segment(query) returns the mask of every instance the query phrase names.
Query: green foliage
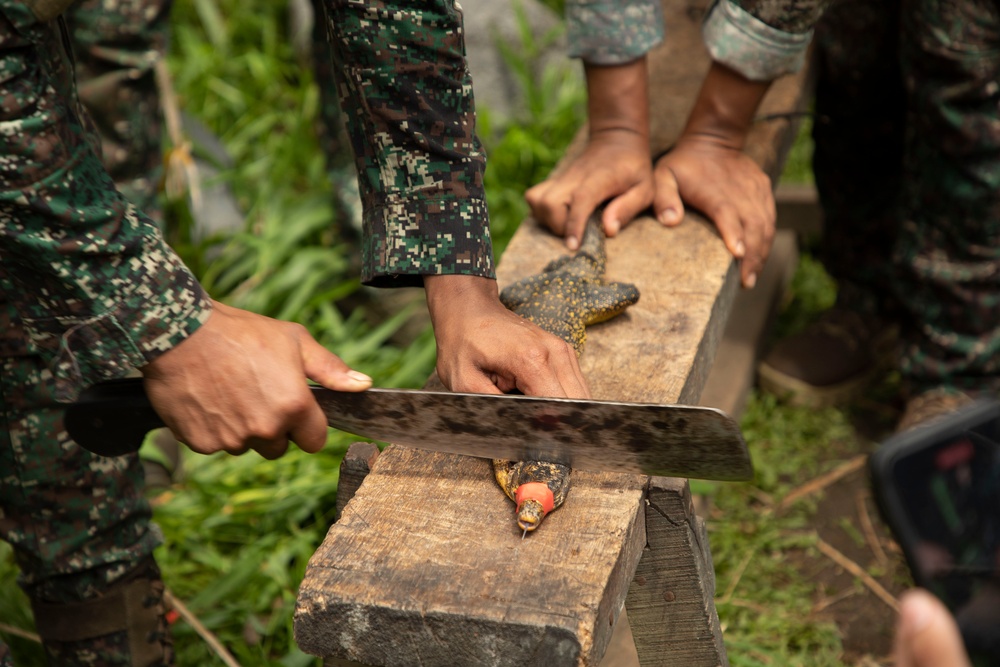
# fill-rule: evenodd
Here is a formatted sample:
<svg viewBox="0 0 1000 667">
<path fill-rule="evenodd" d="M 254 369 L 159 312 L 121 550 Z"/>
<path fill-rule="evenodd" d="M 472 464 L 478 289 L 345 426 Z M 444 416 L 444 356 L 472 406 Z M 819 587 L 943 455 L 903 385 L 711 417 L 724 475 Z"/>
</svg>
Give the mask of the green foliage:
<svg viewBox="0 0 1000 667">
<path fill-rule="evenodd" d="M 802 118 L 796 138 L 788 154 L 781 177 L 781 182 L 799 184 L 814 184 L 814 178 L 812 168 L 812 162 L 814 147 L 812 136 L 813 118 L 811 114 Z"/>
<path fill-rule="evenodd" d="M 772 335 L 775 339 L 783 337 L 801 330 L 813 319 L 821 313 L 833 306 L 836 300 L 836 283 L 826 272 L 821 263 L 806 248 L 800 251 L 799 265 L 786 295 L 786 306 L 774 328 Z"/>
<path fill-rule="evenodd" d="M 156 509 L 156 520 L 164 532 L 165 544 L 157 554 L 171 590 L 218 636 L 243 665 L 285 665 L 303 656 L 294 645 L 291 632 L 296 592 L 308 561 L 333 521 L 340 458 L 352 439 L 345 434 L 332 433 L 326 449 L 313 456 L 294 450 L 277 461 L 265 462 L 251 455 L 238 458 L 223 456 L 185 458 L 190 472 L 181 489 L 166 496 Z M 205 645 L 187 624 L 178 622 L 173 630 L 178 650 L 178 664 L 213 664 Z"/>
<path fill-rule="evenodd" d="M 740 425 L 751 448 L 755 470 L 754 482 L 743 484 L 712 484 L 716 520 L 709 523 L 709 532 L 718 585 L 717 607 L 731 664 L 735 667 L 766 665 L 806 665 L 818 667 L 842 664 L 839 632 L 833 623 L 815 620 L 811 612 L 816 583 L 805 578 L 797 567 L 804 552 L 814 550 L 815 534 L 809 526 L 816 509 L 814 500 L 803 500 L 782 512 L 772 512 L 773 504 L 798 486 L 832 468 L 834 464 L 821 464 L 823 452 L 842 451 L 857 437 L 847 412 L 833 407 L 819 410 L 782 405 L 773 396 L 753 391 Z M 811 318 L 834 303 L 835 286 L 817 261 L 804 252 L 790 289 L 790 302 L 777 322 L 775 337 L 801 328 Z"/>
<path fill-rule="evenodd" d="M 717 520 L 709 523 L 709 532 L 717 579 L 717 606 L 731 663 L 735 666 L 774 665 L 840 665 L 840 642 L 837 628 L 831 623 L 814 619 L 811 614 L 814 585 L 795 568 L 797 555 L 814 544 L 815 538 L 808 525 L 815 506 L 804 501 L 779 514 L 771 513 L 769 500 L 779 499 L 796 486 L 821 473 L 817 451 L 834 448 L 853 436 L 852 428 L 841 411 L 832 409 L 818 411 L 780 405 L 770 396 L 754 393 L 741 424 L 746 440 L 751 443 L 757 479 L 747 484 L 716 484 L 713 500 Z"/>
</svg>

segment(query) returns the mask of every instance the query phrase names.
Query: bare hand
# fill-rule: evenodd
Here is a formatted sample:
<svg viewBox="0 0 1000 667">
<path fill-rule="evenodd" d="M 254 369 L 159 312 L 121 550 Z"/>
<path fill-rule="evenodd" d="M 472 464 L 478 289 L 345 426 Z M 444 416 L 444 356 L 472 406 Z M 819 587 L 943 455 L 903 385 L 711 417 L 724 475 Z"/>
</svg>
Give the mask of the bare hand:
<svg viewBox="0 0 1000 667">
<path fill-rule="evenodd" d="M 425 276 L 428 304 L 435 331 L 438 352 L 437 371 L 442 382 L 452 391 L 474 393 L 507 393 L 516 389 L 527 395 L 553 397 L 588 398 L 590 393 L 579 366 L 575 352 L 569 344 L 506 309 L 499 301 L 496 281 L 478 277 L 453 275 L 449 276 Z"/>
<path fill-rule="evenodd" d="M 587 221 L 600 204 L 610 199 L 602 214 L 602 224 L 607 235 L 611 237 L 653 203 L 654 185 L 647 138 L 637 133 L 628 130 L 614 129 L 593 134 L 585 151 L 563 171 L 529 189 L 525 196 L 534 217 L 558 235 L 565 237 L 567 247 L 572 251 L 578 248 Z"/>
<path fill-rule="evenodd" d="M 667 214 L 670 210 L 683 211 L 682 201 L 703 213 L 714 222 L 727 248 L 741 263 L 741 279 L 744 287 L 753 288 L 769 254 L 775 231 L 776 211 L 770 180 L 753 160 L 740 150 L 707 135 L 684 135 L 670 152 L 658 161 L 655 168 L 656 189 L 654 212 L 662 223 L 673 227 L 682 217 Z"/>
<path fill-rule="evenodd" d="M 970 667 L 970 662 L 955 620 L 945 606 L 929 592 L 919 589 L 906 591 L 900 600 L 900 613 L 894 645 L 895 667 Z"/>
<path fill-rule="evenodd" d="M 360 392 L 371 386 L 371 378 L 350 369 L 343 361 L 316 342 L 301 325 L 275 320 L 214 302 L 214 309 L 208 321 L 186 340 L 141 369 L 150 401 L 177 438 L 198 452 L 207 454 L 222 451 L 238 455 L 252 448 L 269 460 L 283 456 L 291 439 L 304 451 L 316 452 L 326 443 L 327 421 L 307 386 L 307 377 L 331 389 Z"/>
</svg>

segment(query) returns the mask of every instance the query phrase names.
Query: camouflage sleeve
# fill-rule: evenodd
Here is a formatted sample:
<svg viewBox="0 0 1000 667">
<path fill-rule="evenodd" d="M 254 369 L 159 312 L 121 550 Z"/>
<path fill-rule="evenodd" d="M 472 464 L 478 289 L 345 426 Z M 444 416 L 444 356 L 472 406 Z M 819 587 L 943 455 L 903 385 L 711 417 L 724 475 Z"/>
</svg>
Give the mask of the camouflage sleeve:
<svg viewBox="0 0 1000 667">
<path fill-rule="evenodd" d="M 12 302 L 28 335 L 30 347 L 50 360 L 60 400 L 70 400 L 82 388 L 99 380 L 121 376 L 134 367 L 143 366 L 190 335 L 210 315 L 211 303 L 190 272 L 165 244 L 155 225 L 120 195 L 100 163 L 74 93 L 71 58 L 64 48 L 66 33 L 62 20 L 38 22 L 19 0 L 0 0 L 0 261 L 0 285 L 6 286 L 0 299 Z"/>
<path fill-rule="evenodd" d="M 421 286 L 423 275 L 454 274 L 495 277 L 487 209 L 483 187 L 485 155 L 475 131 L 475 115 L 470 74 L 466 63 L 461 10 L 453 0 L 325 0 L 328 27 L 341 99 L 355 157 L 363 206 L 364 238 L 362 280 L 367 284 L 383 286 Z"/>
<path fill-rule="evenodd" d="M 752 80 L 767 81 L 787 73 L 797 71 L 803 64 L 806 50 L 811 40 L 813 27 L 832 0 L 717 0 L 707 14 L 703 27 L 703 35 L 708 49 L 714 60 L 730 67 Z"/>
<path fill-rule="evenodd" d="M 662 41 L 664 36 L 664 22 L 660 0 L 566 0 L 565 11 L 569 55 L 594 65 L 613 65 L 626 63 L 642 56 Z"/>
</svg>

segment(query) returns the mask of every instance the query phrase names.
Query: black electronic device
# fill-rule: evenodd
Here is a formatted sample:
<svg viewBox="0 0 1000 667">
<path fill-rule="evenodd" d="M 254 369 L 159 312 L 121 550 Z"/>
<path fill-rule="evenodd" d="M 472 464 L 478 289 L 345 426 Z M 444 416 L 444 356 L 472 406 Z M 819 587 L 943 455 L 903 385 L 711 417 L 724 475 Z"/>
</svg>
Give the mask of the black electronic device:
<svg viewBox="0 0 1000 667">
<path fill-rule="evenodd" d="M 1000 402 L 974 402 L 949 416 L 898 434 L 885 442 L 870 456 L 869 467 L 874 493 L 880 510 L 902 549 L 915 583 L 937 595 L 953 613 L 975 665 L 1000 665 Z"/>
</svg>

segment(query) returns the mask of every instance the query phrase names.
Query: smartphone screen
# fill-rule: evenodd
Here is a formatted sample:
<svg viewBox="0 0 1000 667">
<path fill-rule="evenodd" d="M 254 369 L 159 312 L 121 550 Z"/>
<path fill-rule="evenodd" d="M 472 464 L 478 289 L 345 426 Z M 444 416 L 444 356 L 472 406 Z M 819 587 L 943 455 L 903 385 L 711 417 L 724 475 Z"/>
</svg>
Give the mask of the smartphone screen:
<svg viewBox="0 0 1000 667">
<path fill-rule="evenodd" d="M 904 552 L 915 582 L 939 596 L 955 615 L 967 648 L 977 664 L 1000 665 L 1000 404 L 977 404 L 935 424 L 918 428 L 889 440 L 872 456 L 872 475 L 880 507 Z"/>
</svg>

